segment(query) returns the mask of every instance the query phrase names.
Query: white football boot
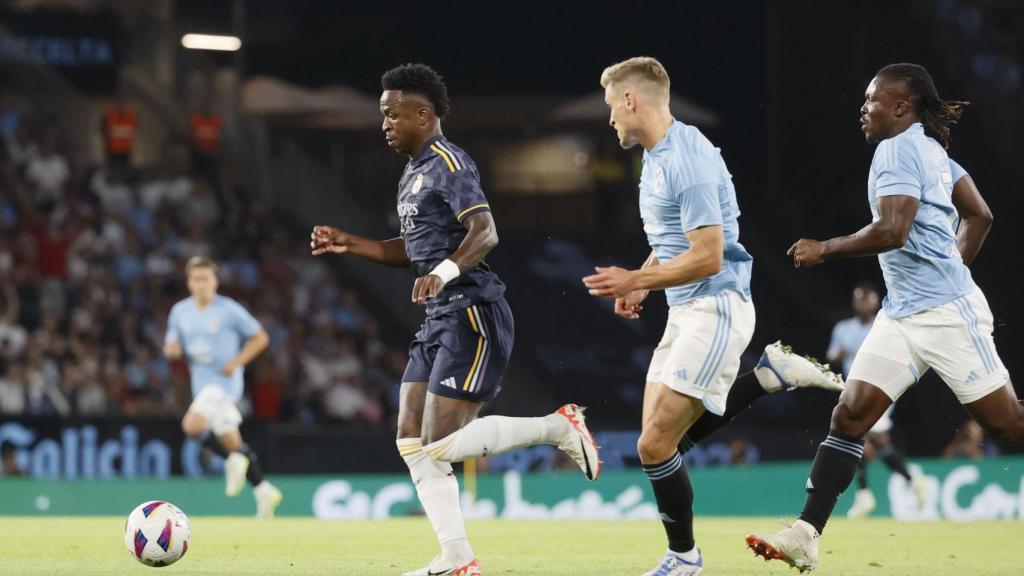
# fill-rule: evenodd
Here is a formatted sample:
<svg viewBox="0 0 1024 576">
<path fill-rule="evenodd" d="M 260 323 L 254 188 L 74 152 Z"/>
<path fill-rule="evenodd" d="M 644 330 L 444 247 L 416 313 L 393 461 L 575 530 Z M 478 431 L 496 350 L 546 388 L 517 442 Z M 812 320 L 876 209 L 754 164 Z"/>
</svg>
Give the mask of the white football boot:
<svg viewBox="0 0 1024 576">
<path fill-rule="evenodd" d="M 283 495 L 279 489 L 274 486 L 268 481 L 264 480 L 252 490 L 257 504 L 257 518 L 264 519 L 269 519 L 274 517 L 276 508 L 278 507 L 283 499 Z"/>
<path fill-rule="evenodd" d="M 703 561 L 699 549 L 697 549 L 698 557 L 695 562 L 689 562 L 682 558 L 679 554 L 669 551 L 663 558 L 658 566 L 654 569 L 644 574 L 643 576 L 699 576 L 703 575 Z"/>
<path fill-rule="evenodd" d="M 224 461 L 224 471 L 226 484 L 225 491 L 226 495 L 230 497 L 238 495 L 241 491 L 245 484 L 249 461 L 248 457 L 239 452 L 232 452 Z"/>
<path fill-rule="evenodd" d="M 791 566 L 796 568 L 802 573 L 814 570 L 817 565 L 820 534 L 814 528 L 805 522 L 799 520 L 790 526 L 783 520 L 779 522 L 787 527 L 783 530 L 771 536 L 760 536 L 752 533 L 746 537 L 747 546 L 754 551 L 755 556 L 762 556 L 766 561 L 774 559 L 785 561 Z"/>
<path fill-rule="evenodd" d="M 847 517 L 851 519 L 860 519 L 869 516 L 876 506 L 876 500 L 870 489 L 866 488 L 856 490 L 854 501 L 847 513 Z"/>
<path fill-rule="evenodd" d="M 483 575 L 478 562 L 475 558 L 467 564 L 463 565 L 456 564 L 439 555 L 427 566 L 418 570 L 404 573 L 403 576 L 480 576 Z"/>
<path fill-rule="evenodd" d="M 759 381 L 768 393 L 797 388 L 814 387 L 840 392 L 844 389 L 844 381 L 842 376 L 831 371 L 829 365 L 822 365 L 812 358 L 801 356 L 793 352 L 791 348 L 778 341 L 765 347 L 764 351 L 754 370 Z"/>
<path fill-rule="evenodd" d="M 929 478 L 920 472 L 912 476 L 911 482 L 911 486 L 917 501 L 918 510 L 924 510 L 928 504 L 929 486 Z"/>
<path fill-rule="evenodd" d="M 584 409 L 574 404 L 567 404 L 559 408 L 556 413 L 566 418 L 571 425 L 558 447 L 575 461 L 584 473 L 588 480 L 593 481 L 597 480 L 601 472 L 601 462 L 599 458 L 599 448 L 596 444 L 585 423 Z"/>
</svg>

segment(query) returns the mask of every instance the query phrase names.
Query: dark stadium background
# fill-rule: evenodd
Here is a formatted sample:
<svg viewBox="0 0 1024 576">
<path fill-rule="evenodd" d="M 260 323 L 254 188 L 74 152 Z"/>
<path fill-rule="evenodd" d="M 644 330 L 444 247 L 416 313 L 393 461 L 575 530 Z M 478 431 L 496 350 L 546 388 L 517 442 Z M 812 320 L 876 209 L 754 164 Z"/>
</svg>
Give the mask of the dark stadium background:
<svg viewBox="0 0 1024 576">
<path fill-rule="evenodd" d="M 592 407 L 593 429 L 637 430 L 644 361 L 663 329 L 664 299 L 656 294 L 636 325 L 618 320 L 574 281 L 593 264 L 640 265 L 647 252 L 636 209 L 635 163 L 639 152 L 618 150 L 605 119 L 553 120 L 552 111 L 600 90 L 597 81 L 604 66 L 635 54 L 659 57 L 672 77 L 673 93 L 718 118 L 702 129 L 722 151 L 734 178 L 741 208 L 741 240 L 755 258 L 753 284 L 758 326 L 745 362 L 751 365 L 764 345 L 780 338 L 802 352 L 823 357 L 833 323 L 848 314 L 850 290 L 861 280 L 882 284 L 875 258 L 832 262 L 812 270 L 794 270 L 784 252 L 800 236 L 819 238 L 854 232 L 869 221 L 865 185 L 873 148 L 864 143 L 857 120 L 864 89 L 876 70 L 891 62 L 912 61 L 929 68 L 944 98 L 973 101 L 954 131 L 950 154 L 970 172 L 995 214 L 995 227 L 971 270 L 996 315 L 996 345 L 1011 374 L 1021 381 L 1024 315 L 1019 298 L 1020 231 L 1024 98 L 1024 10 L 1019 2 L 959 0 L 891 2 L 519 2 L 484 11 L 480 3 L 216 2 L 184 0 L 152 4 L 88 2 L 73 17 L 57 9 L 28 15 L 16 3 L 0 8 L 6 36 L 22 36 L 59 21 L 91 22 L 118 47 L 115 61 L 84 76 L 79 67 L 3 60 L 3 91 L 57 109 L 63 101 L 105 102 L 115 97 L 122 68 L 171 35 L 173 89 L 184 95 L 184 80 L 193 71 L 230 70 L 243 87 L 247 79 L 270 76 L 311 90 L 343 84 L 375 101 L 381 72 L 402 62 L 428 62 L 445 76 L 453 103 L 445 134 L 475 157 L 492 203 L 502 242 L 489 261 L 505 281 L 518 328 L 515 356 L 497 412 L 536 415 L 569 400 Z M 393 235 L 393 193 L 405 160 L 386 149 L 374 118 L 357 128 L 325 127 L 309 114 L 250 116 L 224 139 L 236 179 L 270 205 L 275 248 L 305 255 L 310 224 L 337 224 L 376 238 Z M 270 471 L 399 470 L 402 462 L 391 454 L 392 392 L 377 388 L 384 416 L 371 422 L 304 413 L 289 396 L 297 383 L 284 382 L 288 406 L 276 420 L 251 419 L 254 442 L 271 447 Z M 764 459 L 806 458 L 826 431 L 834 395 L 811 390 L 767 398 L 720 437 L 754 443 Z M 589 147 L 589 161 L 612 167 L 615 178 L 560 195 L 505 190 L 499 175 L 505 152 L 566 134 Z M 413 284 L 410 272 L 377 270 L 337 256 L 330 261 L 336 280 L 359 295 L 363 314 L 373 317 L 383 341 L 400 353 L 422 313 L 404 297 Z M 966 417 L 952 395 L 934 375 L 928 375 L 897 404 L 895 438 L 913 455 L 937 455 Z M 244 43 L 241 53 L 194 55 L 174 44 L 183 31 L 238 32 Z M 98 116 L 58 111 L 68 156 L 89 156 L 74 134 L 98 127 Z M 115 427 L 126 415 L 114 409 L 95 417 L 67 416 L 73 422 L 99 421 Z M 21 414 L 16 417 L 49 429 L 54 418 Z M 326 178 L 298 178 L 300 166 L 312 166 Z M 380 446 L 371 458 L 353 455 L 356 446 Z M 161 20 L 148 13 L 154 5 L 171 11 Z M 129 99 L 151 106 L 138 86 Z M 366 334 L 353 335 L 356 347 L 365 346 Z M 305 456 L 289 451 L 291 446 L 305 446 Z M 181 298 L 181 285 L 166 288 Z"/>
</svg>

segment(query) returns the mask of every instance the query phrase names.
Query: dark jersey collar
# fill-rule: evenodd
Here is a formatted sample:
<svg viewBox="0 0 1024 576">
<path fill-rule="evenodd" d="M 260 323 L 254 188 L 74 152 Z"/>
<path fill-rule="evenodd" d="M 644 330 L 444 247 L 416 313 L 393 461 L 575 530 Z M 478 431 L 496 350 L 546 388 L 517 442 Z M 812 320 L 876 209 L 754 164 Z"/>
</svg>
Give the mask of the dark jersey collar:
<svg viewBox="0 0 1024 576">
<path fill-rule="evenodd" d="M 429 138 L 423 145 L 419 152 L 411 161 L 412 164 L 417 164 L 421 163 L 432 155 L 433 153 L 430 147 L 431 145 L 440 140 L 444 140 L 444 135 L 440 135 Z"/>
</svg>

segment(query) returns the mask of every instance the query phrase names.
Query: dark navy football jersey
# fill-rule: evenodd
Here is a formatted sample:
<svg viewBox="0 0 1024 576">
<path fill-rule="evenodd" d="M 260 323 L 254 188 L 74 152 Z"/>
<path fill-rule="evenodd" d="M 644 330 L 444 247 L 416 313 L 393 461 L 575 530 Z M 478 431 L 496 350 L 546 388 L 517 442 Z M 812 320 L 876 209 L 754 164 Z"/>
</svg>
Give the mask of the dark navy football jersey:
<svg viewBox="0 0 1024 576">
<path fill-rule="evenodd" d="M 399 184 L 397 209 L 406 253 L 417 276 L 426 275 L 443 260 L 449 258 L 461 244 L 468 232 L 463 223 L 464 219 L 473 214 L 490 209 L 480 185 L 480 178 L 475 163 L 463 150 L 453 145 L 441 135 L 427 141 L 420 153 L 409 162 Z M 504 296 L 505 286 L 485 262 L 481 262 L 476 268 L 464 273 L 449 283 L 439 295 L 427 303 L 428 316 L 465 308 L 475 304 L 498 301 Z"/>
</svg>

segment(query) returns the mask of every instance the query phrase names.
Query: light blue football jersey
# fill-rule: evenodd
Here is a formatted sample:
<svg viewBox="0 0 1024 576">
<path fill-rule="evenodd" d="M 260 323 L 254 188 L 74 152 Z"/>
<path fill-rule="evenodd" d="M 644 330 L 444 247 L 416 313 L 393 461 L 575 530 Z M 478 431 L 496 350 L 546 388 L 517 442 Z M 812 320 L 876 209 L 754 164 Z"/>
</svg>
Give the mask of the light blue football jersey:
<svg viewBox="0 0 1024 576">
<path fill-rule="evenodd" d="M 246 341 L 262 329 L 260 324 L 239 302 L 218 294 L 207 307 L 200 310 L 194 297 L 187 298 L 174 305 L 170 312 L 165 342 L 175 341 L 181 342 L 189 368 L 193 395 L 197 395 L 205 386 L 221 386 L 236 403 L 241 399 L 244 385 L 244 368 L 239 368 L 229 377 L 221 373 L 222 367 L 237 355 Z"/>
<path fill-rule="evenodd" d="M 848 376 L 855 356 L 873 326 L 873 321 L 863 324 L 858 317 L 852 317 L 838 322 L 833 328 L 828 353 L 830 357 L 837 353 L 841 348 L 845 353 L 842 370 L 844 376 Z"/>
<path fill-rule="evenodd" d="M 868 197 L 873 219 L 879 219 L 877 203 L 879 197 L 898 195 L 911 196 L 920 200 L 920 206 L 915 216 L 908 239 L 903 247 L 878 255 L 887 291 L 883 304 L 884 311 L 892 318 L 903 318 L 946 303 L 973 292 L 975 284 L 957 249 L 955 227 L 959 217 L 951 199 L 954 180 L 951 162 L 942 146 L 935 140 L 925 135 L 922 124 L 916 123 L 900 134 L 883 141 L 876 148 L 868 179 Z"/>
<path fill-rule="evenodd" d="M 732 289 L 746 300 L 750 300 L 750 281 L 753 259 L 739 242 L 738 218 L 740 214 L 732 179 L 719 150 L 695 127 L 674 121 L 665 137 L 650 150 L 644 152 L 639 195 L 640 212 L 649 244 L 660 262 L 668 262 L 691 247 L 685 234 L 703 226 L 719 225 L 723 227 L 724 249 L 722 268 L 717 274 L 666 290 L 668 305 L 677 305 Z"/>
</svg>

